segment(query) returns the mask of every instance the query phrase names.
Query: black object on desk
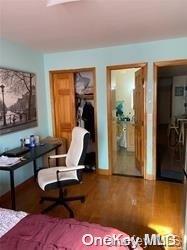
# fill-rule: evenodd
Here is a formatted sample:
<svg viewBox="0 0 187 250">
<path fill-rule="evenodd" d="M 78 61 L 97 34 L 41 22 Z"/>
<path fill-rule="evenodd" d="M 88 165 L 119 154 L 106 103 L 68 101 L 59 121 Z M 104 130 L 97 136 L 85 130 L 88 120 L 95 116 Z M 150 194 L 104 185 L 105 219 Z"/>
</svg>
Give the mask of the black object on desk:
<svg viewBox="0 0 187 250">
<path fill-rule="evenodd" d="M 36 179 L 37 175 L 37 168 L 36 159 L 54 150 L 58 150 L 56 149 L 61 146 L 60 142 L 59 144 L 45 144 L 41 146 L 37 146 L 33 148 L 29 149 L 29 151 L 28 152 L 21 155 L 18 155 L 24 158 L 25 159 L 13 165 L 9 166 L 0 166 L 0 170 L 7 171 L 9 171 L 10 175 L 11 194 L 12 209 L 15 210 L 16 210 L 15 192 L 14 175 L 14 171 L 19 168 L 23 166 L 28 163 L 33 162 L 33 166 L 34 176 Z M 5 154 L 3 155 L 6 155 L 6 151 Z"/>
<path fill-rule="evenodd" d="M 30 149 L 26 147 L 19 147 L 14 149 L 4 152 L 6 153 L 2 154 L 9 157 L 17 157 L 21 156 L 26 153 L 29 152 Z"/>
</svg>

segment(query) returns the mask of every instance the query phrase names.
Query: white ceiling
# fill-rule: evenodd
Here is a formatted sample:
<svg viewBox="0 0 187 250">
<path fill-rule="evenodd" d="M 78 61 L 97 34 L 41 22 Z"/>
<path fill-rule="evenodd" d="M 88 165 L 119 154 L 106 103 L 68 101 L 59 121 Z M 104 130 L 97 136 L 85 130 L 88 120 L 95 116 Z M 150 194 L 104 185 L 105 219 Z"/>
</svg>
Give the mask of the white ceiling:
<svg viewBox="0 0 187 250">
<path fill-rule="evenodd" d="M 50 7 L 46 7 L 46 0 L 0 0 L 0 36 L 11 41 L 20 43 L 37 50 L 44 52 L 62 51 L 93 48 L 133 43 L 180 37 L 187 36 L 187 0 L 83 0 L 62 5 L 58 5 Z"/>
</svg>

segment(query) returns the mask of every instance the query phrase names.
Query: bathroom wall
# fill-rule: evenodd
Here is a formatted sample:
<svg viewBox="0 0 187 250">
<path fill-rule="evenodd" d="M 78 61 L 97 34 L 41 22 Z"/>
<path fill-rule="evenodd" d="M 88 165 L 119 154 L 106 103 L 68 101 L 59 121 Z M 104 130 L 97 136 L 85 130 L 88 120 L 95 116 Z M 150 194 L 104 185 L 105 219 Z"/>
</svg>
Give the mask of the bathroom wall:
<svg viewBox="0 0 187 250">
<path fill-rule="evenodd" d="M 135 87 L 135 72 L 139 69 L 135 68 L 133 69 L 115 70 L 112 71 L 111 80 L 112 78 L 112 85 L 115 85 L 116 93 L 116 101 L 124 101 L 124 115 L 127 116 L 127 115 L 131 118 L 132 118 L 134 114 L 133 105 L 133 90 Z"/>
</svg>

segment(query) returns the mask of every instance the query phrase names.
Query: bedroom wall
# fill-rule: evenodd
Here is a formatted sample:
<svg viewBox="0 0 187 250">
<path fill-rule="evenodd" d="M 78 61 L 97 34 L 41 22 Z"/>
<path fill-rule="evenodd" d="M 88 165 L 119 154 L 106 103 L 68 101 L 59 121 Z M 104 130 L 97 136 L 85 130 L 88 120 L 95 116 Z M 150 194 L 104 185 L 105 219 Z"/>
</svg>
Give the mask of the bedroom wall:
<svg viewBox="0 0 187 250">
<path fill-rule="evenodd" d="M 0 153 L 6 148 L 10 149 L 20 145 L 19 141 L 21 137 L 22 138 L 32 134 L 38 134 L 36 135 L 46 136 L 48 133 L 46 109 L 45 110 L 46 105 L 45 86 L 44 81 L 44 74 L 43 55 L 35 52 L 20 45 L 11 43 L 7 41 L 0 39 L 0 67 L 9 68 L 31 72 L 36 73 L 37 77 L 37 97 L 38 119 L 38 125 L 37 127 L 21 131 L 0 136 Z M 31 164 L 29 164 L 15 171 L 15 177 L 16 185 L 24 181 L 33 175 L 33 169 Z M 9 190 L 9 174 L 3 171 L 0 171 L 0 196 Z"/>
<path fill-rule="evenodd" d="M 146 170 L 148 175 L 152 174 L 153 159 L 152 154 L 152 138 L 152 129 L 153 125 L 152 121 L 153 105 L 153 62 L 158 61 L 166 60 L 183 59 L 187 58 L 187 49 L 186 51 L 187 38 L 181 38 L 177 39 L 173 39 L 128 45 L 86 50 L 66 52 L 61 52 L 48 54 L 44 54 L 45 75 L 48 117 L 49 129 L 50 135 L 52 132 L 50 95 L 49 80 L 49 70 L 55 70 L 89 67 L 96 66 L 96 77 L 97 107 L 98 131 L 99 168 L 104 169 L 108 169 L 108 145 L 107 122 L 107 101 L 106 78 L 106 66 L 113 65 L 144 62 L 148 62 L 148 82 L 146 106 L 148 115 L 147 126 L 147 163 Z"/>
</svg>

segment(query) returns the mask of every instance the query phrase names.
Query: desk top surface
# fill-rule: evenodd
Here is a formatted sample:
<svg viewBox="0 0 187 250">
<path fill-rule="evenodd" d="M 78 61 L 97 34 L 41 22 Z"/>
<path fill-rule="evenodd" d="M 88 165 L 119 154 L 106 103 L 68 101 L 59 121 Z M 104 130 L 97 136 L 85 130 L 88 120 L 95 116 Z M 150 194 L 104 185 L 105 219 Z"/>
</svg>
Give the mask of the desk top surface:
<svg viewBox="0 0 187 250">
<path fill-rule="evenodd" d="M 45 143 L 47 144 L 37 146 L 33 148 L 30 149 L 29 152 L 26 153 L 21 156 L 22 157 L 25 159 L 21 161 L 16 164 L 9 166 L 0 166 L 0 170 L 10 171 L 19 168 L 24 165 L 34 160 L 35 160 L 40 157 L 56 149 L 62 145 L 59 143 L 53 144 L 49 144 Z"/>
</svg>

